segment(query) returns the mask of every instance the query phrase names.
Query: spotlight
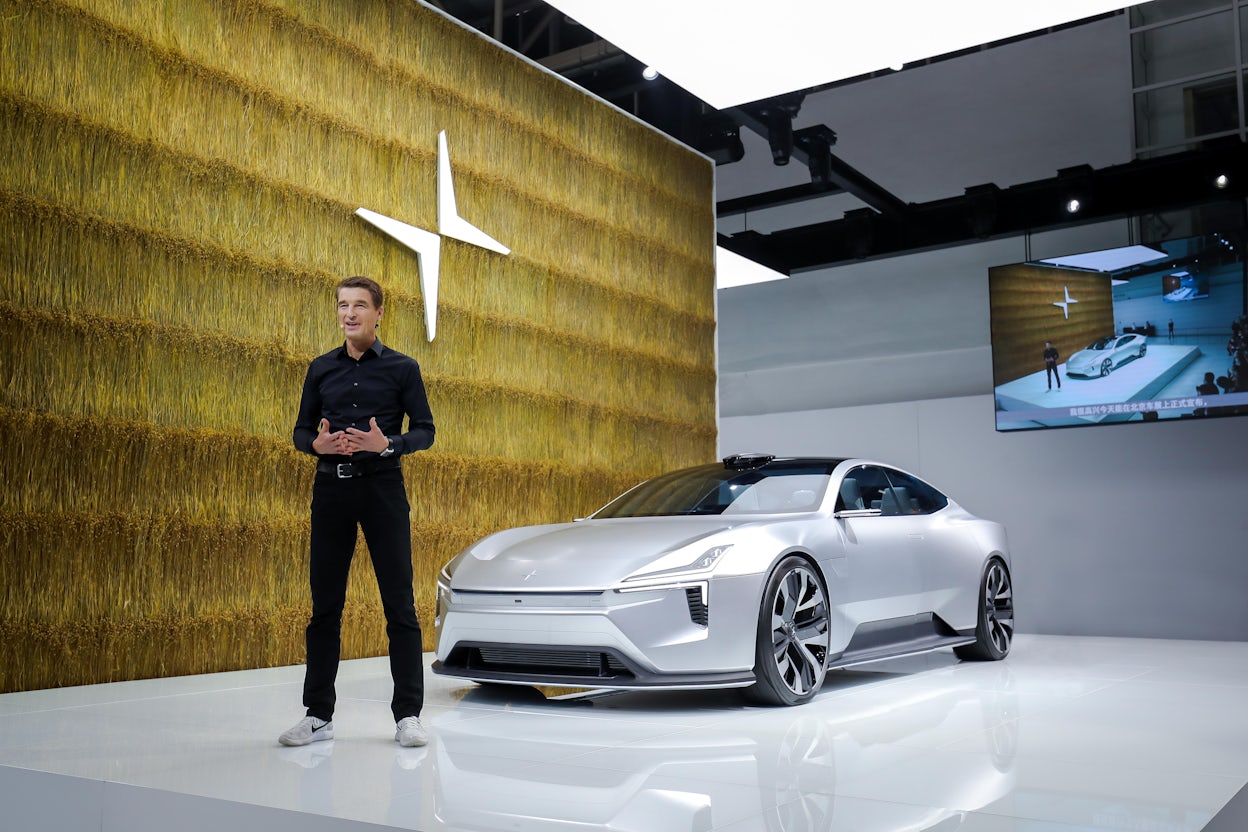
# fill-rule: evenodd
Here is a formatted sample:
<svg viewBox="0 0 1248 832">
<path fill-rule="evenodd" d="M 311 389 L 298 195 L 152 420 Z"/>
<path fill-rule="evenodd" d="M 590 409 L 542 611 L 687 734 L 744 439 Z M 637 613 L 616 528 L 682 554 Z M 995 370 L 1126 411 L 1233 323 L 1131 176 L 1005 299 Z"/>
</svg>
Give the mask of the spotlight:
<svg viewBox="0 0 1248 832">
<path fill-rule="evenodd" d="M 642 77 L 648 81 L 654 81 L 659 75 L 658 71 L 653 66 L 646 66 L 642 72 Z"/>
<path fill-rule="evenodd" d="M 812 183 L 819 186 L 828 187 L 832 185 L 832 159 L 831 148 L 837 141 L 836 133 L 824 125 L 814 125 L 794 132 L 793 136 L 795 144 L 807 153 L 808 166 Z"/>
<path fill-rule="evenodd" d="M 1060 192 L 1064 197 L 1064 210 L 1069 215 L 1074 215 L 1082 211 L 1095 201 L 1096 195 L 1095 191 L 1096 187 L 1093 171 L 1090 165 L 1086 164 L 1058 170 L 1058 177 L 1060 184 Z"/>
<path fill-rule="evenodd" d="M 776 110 L 768 120 L 768 140 L 772 155 L 774 164 L 778 166 L 783 166 L 789 163 L 794 144 L 792 122 L 791 117 L 782 111 Z"/>
<path fill-rule="evenodd" d="M 1219 174 L 1214 180 L 1214 186 L 1220 190 L 1227 188 L 1229 184 L 1229 178 L 1224 174 Z"/>
<path fill-rule="evenodd" d="M 794 132 L 792 122 L 800 108 L 805 93 L 791 93 L 751 105 L 745 112 L 756 120 L 756 128 L 760 135 L 766 135 L 771 151 L 774 164 L 778 166 L 787 165 L 794 149 Z"/>
<path fill-rule="evenodd" d="M 759 135 L 767 138 L 771 151 L 774 164 L 780 166 L 787 165 L 794 150 L 794 139 L 793 120 L 798 114 L 805 96 L 805 92 L 794 92 L 742 106 L 735 118 L 743 125 L 748 127 Z"/>
</svg>

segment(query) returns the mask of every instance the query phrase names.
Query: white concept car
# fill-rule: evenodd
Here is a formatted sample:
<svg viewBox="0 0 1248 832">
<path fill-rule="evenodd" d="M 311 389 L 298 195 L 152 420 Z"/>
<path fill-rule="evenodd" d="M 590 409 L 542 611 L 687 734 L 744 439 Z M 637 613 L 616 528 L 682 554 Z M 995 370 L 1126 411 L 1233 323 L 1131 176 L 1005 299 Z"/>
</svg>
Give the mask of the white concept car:
<svg viewBox="0 0 1248 832">
<path fill-rule="evenodd" d="M 1136 358 L 1143 358 L 1147 350 L 1147 339 L 1144 334 L 1130 333 L 1119 336 L 1109 336 L 1098 339 L 1070 357 L 1066 363 L 1066 376 L 1102 377 L 1109 375 L 1111 371 L 1127 361 Z"/>
<path fill-rule="evenodd" d="M 760 703 L 794 706 L 812 698 L 829 669 L 952 646 L 963 659 L 999 660 L 1009 652 L 1014 628 L 1010 557 L 1003 526 L 974 516 L 922 480 L 899 469 L 869 460 L 735 455 L 719 463 L 678 470 L 641 483 L 583 521 L 508 529 L 473 544 L 446 564 L 438 579 L 436 673 L 484 683 L 512 683 L 612 689 L 744 687 Z"/>
</svg>

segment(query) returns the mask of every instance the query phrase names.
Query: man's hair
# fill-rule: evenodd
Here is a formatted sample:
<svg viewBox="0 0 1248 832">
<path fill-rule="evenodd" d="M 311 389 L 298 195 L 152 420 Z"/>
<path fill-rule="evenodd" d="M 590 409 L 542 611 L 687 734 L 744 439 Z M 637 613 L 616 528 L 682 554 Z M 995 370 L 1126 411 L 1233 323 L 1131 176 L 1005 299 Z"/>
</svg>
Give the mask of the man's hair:
<svg viewBox="0 0 1248 832">
<path fill-rule="evenodd" d="M 379 284 L 375 281 L 367 277 L 361 276 L 353 276 L 343 279 L 337 286 L 335 292 L 336 300 L 338 297 L 342 288 L 364 288 L 369 292 L 375 309 L 383 307 L 383 293 Z"/>
</svg>

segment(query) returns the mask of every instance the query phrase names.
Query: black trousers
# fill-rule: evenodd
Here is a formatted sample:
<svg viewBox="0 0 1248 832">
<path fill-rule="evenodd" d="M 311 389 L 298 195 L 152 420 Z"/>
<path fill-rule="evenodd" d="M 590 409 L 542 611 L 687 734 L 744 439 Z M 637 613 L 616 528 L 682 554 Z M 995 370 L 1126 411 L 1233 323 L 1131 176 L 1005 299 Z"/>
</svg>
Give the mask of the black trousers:
<svg viewBox="0 0 1248 832">
<path fill-rule="evenodd" d="M 1050 365 L 1046 363 L 1046 379 L 1050 390 L 1052 387 L 1053 381 L 1056 377 L 1058 387 L 1060 390 L 1061 384 L 1059 370 L 1056 365 Z"/>
<path fill-rule="evenodd" d="M 391 706 L 395 721 L 420 714 L 423 704 L 423 652 L 421 630 L 414 606 L 409 507 L 401 469 L 394 468 L 342 480 L 329 473 L 316 473 L 311 510 L 310 583 L 313 611 L 306 630 L 307 661 L 303 700 L 309 716 L 332 720 L 336 699 L 335 683 L 341 652 L 341 626 L 349 569 L 357 538 L 357 526 L 364 533 L 385 613 L 394 691 Z"/>
</svg>

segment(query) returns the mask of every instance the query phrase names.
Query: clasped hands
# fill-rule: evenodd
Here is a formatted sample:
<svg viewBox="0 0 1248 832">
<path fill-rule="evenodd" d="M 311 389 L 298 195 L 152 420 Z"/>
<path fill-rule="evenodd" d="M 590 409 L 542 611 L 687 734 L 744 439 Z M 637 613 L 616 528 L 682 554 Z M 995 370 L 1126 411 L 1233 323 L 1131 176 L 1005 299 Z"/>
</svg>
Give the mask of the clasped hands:
<svg viewBox="0 0 1248 832">
<path fill-rule="evenodd" d="M 318 434 L 311 445 L 318 455 L 351 455 L 358 451 L 368 451 L 379 453 L 388 447 L 389 441 L 385 434 L 379 429 L 375 418 L 370 419 L 370 429 L 366 432 L 353 427 L 343 431 L 331 432 L 328 420 L 323 418 L 318 427 Z"/>
</svg>

